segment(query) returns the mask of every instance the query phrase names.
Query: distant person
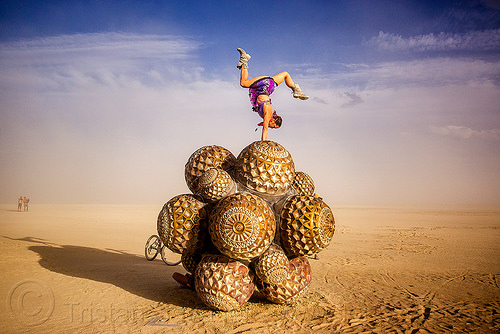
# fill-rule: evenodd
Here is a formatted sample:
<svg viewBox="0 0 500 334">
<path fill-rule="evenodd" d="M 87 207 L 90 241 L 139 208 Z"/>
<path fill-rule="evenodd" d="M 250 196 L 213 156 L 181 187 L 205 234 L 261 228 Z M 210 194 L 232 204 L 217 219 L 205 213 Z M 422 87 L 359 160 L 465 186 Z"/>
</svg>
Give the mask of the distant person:
<svg viewBox="0 0 500 334">
<path fill-rule="evenodd" d="M 282 118 L 278 116 L 271 106 L 271 100 L 269 96 L 273 93 L 276 87 L 284 81 L 287 86 L 292 89 L 293 97 L 303 100 L 307 100 L 309 96 L 305 95 L 297 84 L 295 84 L 288 72 L 284 71 L 272 77 L 266 76 L 259 76 L 248 80 L 249 75 L 248 70 L 248 60 L 252 57 L 241 48 L 237 48 L 237 50 L 240 54 L 240 59 L 236 67 L 241 70 L 240 75 L 240 85 L 245 88 L 249 88 L 250 101 L 253 107 L 253 110 L 259 114 L 259 116 L 263 118 L 263 122 L 259 123 L 258 126 L 263 126 L 261 140 L 263 141 L 267 140 L 268 128 L 279 128 L 282 124 Z"/>
<path fill-rule="evenodd" d="M 21 212 L 22 211 L 23 203 L 23 196 L 20 196 L 18 199 L 18 212 Z"/>
<path fill-rule="evenodd" d="M 24 211 L 28 212 L 29 210 L 29 198 L 25 197 L 24 198 Z"/>
</svg>

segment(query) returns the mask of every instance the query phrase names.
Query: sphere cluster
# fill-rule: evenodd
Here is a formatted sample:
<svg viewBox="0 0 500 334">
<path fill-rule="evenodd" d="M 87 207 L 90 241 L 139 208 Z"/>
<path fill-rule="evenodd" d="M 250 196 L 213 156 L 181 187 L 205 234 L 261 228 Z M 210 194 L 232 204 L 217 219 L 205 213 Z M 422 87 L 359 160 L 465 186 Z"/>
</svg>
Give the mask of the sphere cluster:
<svg viewBox="0 0 500 334">
<path fill-rule="evenodd" d="M 174 252 L 180 254 L 184 268 L 194 276 L 194 287 L 199 298 L 210 308 L 226 311 L 237 309 L 246 303 L 256 289 L 273 303 L 294 303 L 306 292 L 311 282 L 311 267 L 307 258 L 318 253 L 329 245 L 335 231 L 335 221 L 330 207 L 316 194 L 313 179 L 304 172 L 296 172 L 292 156 L 282 145 L 271 141 L 256 141 L 244 148 L 237 158 L 227 149 L 214 145 L 202 147 L 192 154 L 185 166 L 185 180 L 192 194 L 184 194 L 176 196 L 166 203 L 158 215 L 157 224 L 158 233 L 164 245 Z"/>
</svg>

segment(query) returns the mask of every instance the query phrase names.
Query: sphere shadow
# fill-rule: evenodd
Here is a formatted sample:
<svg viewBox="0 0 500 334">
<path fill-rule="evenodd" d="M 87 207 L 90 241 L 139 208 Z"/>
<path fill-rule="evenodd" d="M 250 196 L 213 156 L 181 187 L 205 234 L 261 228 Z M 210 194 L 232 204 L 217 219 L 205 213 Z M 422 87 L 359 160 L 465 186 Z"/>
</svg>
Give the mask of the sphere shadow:
<svg viewBox="0 0 500 334">
<path fill-rule="evenodd" d="M 181 265 L 170 267 L 163 263 L 159 257 L 153 261 L 148 261 L 143 257 L 117 250 L 109 249 L 100 249 L 88 247 L 71 245 L 59 245 L 36 238 L 28 237 L 17 239 L 4 237 L 8 239 L 36 243 L 27 248 L 40 256 L 39 264 L 44 268 L 54 272 L 68 276 L 87 279 L 99 282 L 108 283 L 121 288 L 135 295 L 157 302 L 198 309 L 207 309 L 198 298 L 195 291 L 182 287 L 172 279 L 172 274 L 176 271 L 185 272 Z"/>
</svg>

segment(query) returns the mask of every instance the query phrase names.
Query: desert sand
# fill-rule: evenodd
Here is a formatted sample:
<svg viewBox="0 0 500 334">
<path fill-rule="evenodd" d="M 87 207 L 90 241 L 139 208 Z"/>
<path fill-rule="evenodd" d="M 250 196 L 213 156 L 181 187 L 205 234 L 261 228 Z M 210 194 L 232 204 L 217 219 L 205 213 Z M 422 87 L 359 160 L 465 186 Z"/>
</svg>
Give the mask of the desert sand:
<svg viewBox="0 0 500 334">
<path fill-rule="evenodd" d="M 216 312 L 209 309 L 198 299 L 195 292 L 180 286 L 170 277 L 174 271 L 185 272 L 182 266 L 169 267 L 158 258 L 150 263 L 144 256 L 144 244 L 149 236 L 156 233 L 156 218 L 161 206 L 31 205 L 29 212 L 18 212 L 15 204 L 0 206 L 0 318 L 0 331 L 7 333 L 99 333 L 103 332 L 134 333 L 456 333 L 500 333 L 500 210 L 467 208 L 449 209 L 332 207 L 336 222 L 335 234 L 328 248 L 319 253 L 319 259 L 310 259 L 313 278 L 309 292 L 294 306 L 270 304 L 257 292 L 241 310 L 229 312 Z"/>
</svg>

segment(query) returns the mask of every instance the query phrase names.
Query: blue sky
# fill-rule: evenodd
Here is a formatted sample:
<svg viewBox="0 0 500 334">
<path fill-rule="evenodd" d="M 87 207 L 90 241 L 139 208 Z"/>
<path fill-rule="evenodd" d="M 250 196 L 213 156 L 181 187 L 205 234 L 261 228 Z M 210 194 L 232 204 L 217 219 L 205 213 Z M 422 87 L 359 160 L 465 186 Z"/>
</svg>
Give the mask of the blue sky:
<svg viewBox="0 0 500 334">
<path fill-rule="evenodd" d="M 282 144 L 292 153 L 297 169 L 307 172 L 315 180 L 318 193 L 332 205 L 500 205 L 500 0 L 470 1 L 45 1 L 1 1 L 0 10 L 0 203 L 13 202 L 20 194 L 32 197 L 32 203 L 117 203 L 160 204 L 186 191 L 182 168 L 192 152 L 204 145 L 222 145 L 236 154 L 260 136 L 254 129 L 259 120 L 251 110 L 246 91 L 238 86 L 237 46 L 251 54 L 250 76 L 273 75 L 285 69 L 311 98 L 307 101 L 294 100 L 284 85 L 273 94 L 273 106 L 284 119 L 283 128 L 271 131 L 269 138 Z"/>
</svg>

